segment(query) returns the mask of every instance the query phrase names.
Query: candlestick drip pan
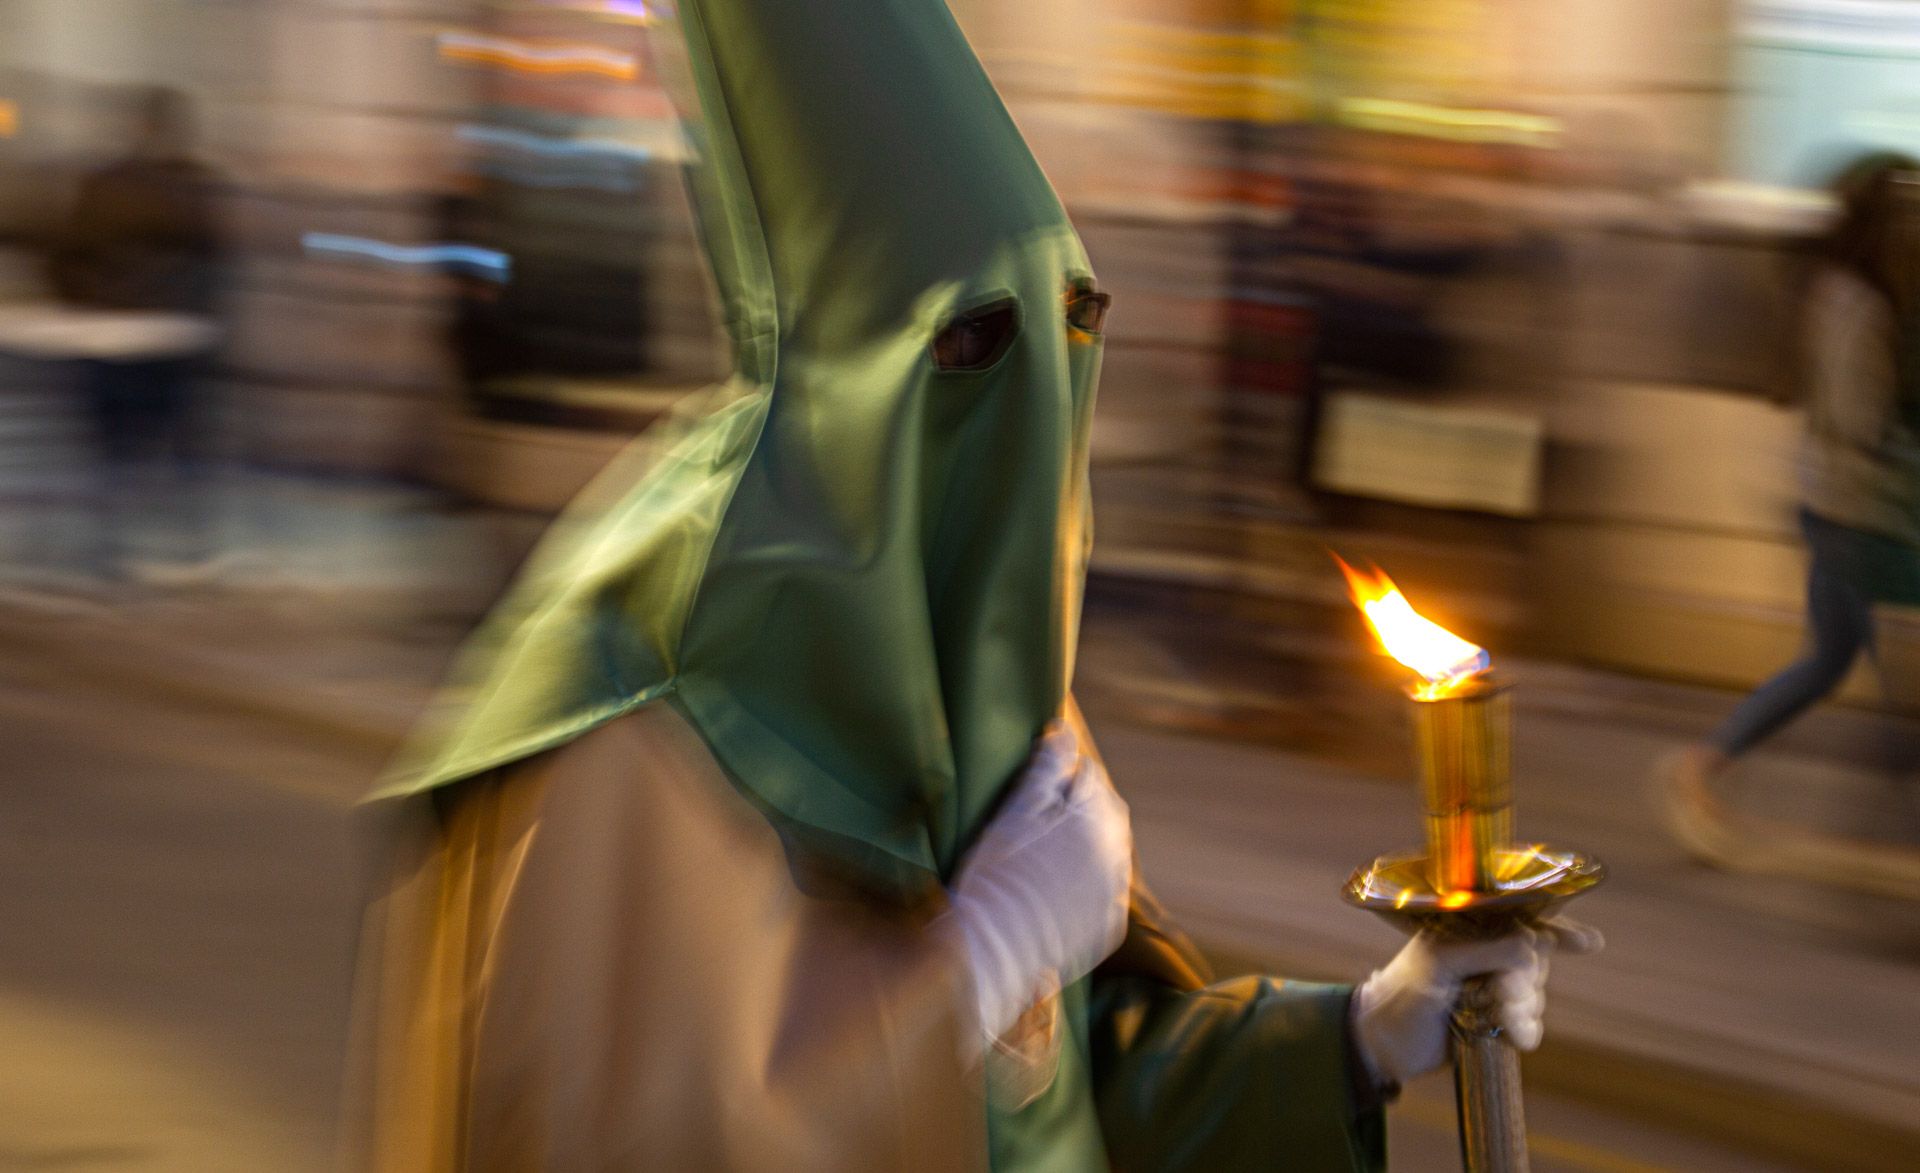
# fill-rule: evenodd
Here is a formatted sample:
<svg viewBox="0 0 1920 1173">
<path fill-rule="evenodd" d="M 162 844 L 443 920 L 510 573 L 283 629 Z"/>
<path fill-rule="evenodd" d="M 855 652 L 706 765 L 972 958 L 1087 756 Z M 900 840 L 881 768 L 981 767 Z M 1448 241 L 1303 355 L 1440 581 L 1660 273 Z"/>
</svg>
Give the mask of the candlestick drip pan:
<svg viewBox="0 0 1920 1173">
<path fill-rule="evenodd" d="M 1354 872 L 1342 892 L 1348 902 L 1376 913 L 1405 928 L 1435 928 L 1459 936 L 1495 935 L 1511 930 L 1515 924 L 1544 917 L 1566 901 L 1602 882 L 1606 868 L 1596 859 L 1582 853 L 1537 845 L 1494 852 L 1494 886 L 1485 891 L 1439 890 L 1431 882 L 1429 858 L 1423 854 L 1385 856 Z"/>
</svg>

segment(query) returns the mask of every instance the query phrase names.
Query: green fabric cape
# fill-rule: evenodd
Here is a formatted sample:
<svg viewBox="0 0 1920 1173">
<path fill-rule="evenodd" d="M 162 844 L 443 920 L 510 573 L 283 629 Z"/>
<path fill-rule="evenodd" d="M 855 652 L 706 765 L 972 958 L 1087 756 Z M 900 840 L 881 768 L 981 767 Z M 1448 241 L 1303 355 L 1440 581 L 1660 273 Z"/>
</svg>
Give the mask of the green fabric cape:
<svg viewBox="0 0 1920 1173">
<path fill-rule="evenodd" d="M 1067 695 L 1090 530 L 1085 452 L 1101 343 L 1066 322 L 1067 292 L 1092 278 L 1085 254 L 1052 190 L 941 0 L 682 0 L 696 212 L 734 350 L 735 376 L 697 409 L 647 436 L 598 480 L 555 529 L 463 657 L 439 717 L 405 754 L 378 795 L 420 794 L 553 747 L 646 703 L 677 704 L 731 777 L 810 858 L 827 858 L 877 889 L 909 894 L 945 879 Z M 1352 1132 L 1344 1042 L 1345 988 L 1265 984 L 1262 998 L 1109 999 L 1096 1023 L 1085 981 L 1065 991 L 1072 1040 L 1051 1089 L 1019 1113 L 993 1113 L 989 1130 L 996 1169 L 1106 1168 L 1102 1121 L 1129 1134 L 1128 1167 L 1179 1167 L 1189 1158 L 1289 1156 L 1300 1169 L 1363 1167 L 1378 1145 Z M 929 344 L 953 316 L 1006 298 L 1018 305 L 1018 337 L 989 370 L 940 371 Z M 1096 1029 L 1119 1077 L 1097 1091 L 1091 1057 Z M 1158 1104 L 1179 1104 L 1178 1132 L 1153 1127 Z M 1170 1038 L 1187 1061 L 1148 1041 Z"/>
</svg>

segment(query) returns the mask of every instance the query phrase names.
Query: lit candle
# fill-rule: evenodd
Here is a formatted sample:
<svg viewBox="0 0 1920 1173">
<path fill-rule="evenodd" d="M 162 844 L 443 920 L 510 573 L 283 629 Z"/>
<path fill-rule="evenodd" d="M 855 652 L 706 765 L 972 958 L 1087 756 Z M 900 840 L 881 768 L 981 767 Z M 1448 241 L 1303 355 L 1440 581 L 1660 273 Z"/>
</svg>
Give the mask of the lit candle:
<svg viewBox="0 0 1920 1173">
<path fill-rule="evenodd" d="M 1506 689 L 1492 680 L 1488 652 L 1418 614 L 1384 572 L 1365 574 L 1340 561 L 1354 599 L 1385 651 L 1421 678 L 1409 689 L 1424 808 L 1430 883 L 1435 891 L 1463 903 L 1471 894 L 1490 892 L 1498 886 L 1500 861 L 1512 840 L 1512 796 L 1510 782 L 1510 707 Z"/>
<path fill-rule="evenodd" d="M 1351 875 L 1344 891 L 1349 901 L 1386 917 L 1408 932 L 1427 931 L 1452 939 L 1489 939 L 1534 922 L 1603 879 L 1600 862 L 1577 852 L 1535 847 L 1513 850 L 1509 693 L 1491 678 L 1488 653 L 1418 614 L 1384 573 L 1364 574 L 1341 562 L 1354 598 L 1384 650 L 1420 677 L 1410 689 L 1428 849 L 1424 856 L 1384 856 Z M 1529 1168 L 1520 1072 L 1516 1053 L 1502 1041 L 1489 978 L 1468 979 L 1451 1020 L 1463 1164 L 1470 1173 L 1523 1173 Z"/>
</svg>

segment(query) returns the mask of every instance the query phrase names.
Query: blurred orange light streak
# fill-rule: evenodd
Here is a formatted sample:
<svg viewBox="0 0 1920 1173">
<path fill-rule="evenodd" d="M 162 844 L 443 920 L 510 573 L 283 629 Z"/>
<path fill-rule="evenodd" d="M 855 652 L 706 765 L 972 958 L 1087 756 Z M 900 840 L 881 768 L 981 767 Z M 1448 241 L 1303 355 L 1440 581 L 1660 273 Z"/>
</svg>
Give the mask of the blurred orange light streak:
<svg viewBox="0 0 1920 1173">
<path fill-rule="evenodd" d="M 18 108 L 17 104 L 11 101 L 0 100 L 0 138 L 9 138 L 17 134 L 19 125 Z"/>
<path fill-rule="evenodd" d="M 593 45 L 550 42 L 527 42 L 463 33 L 448 33 L 440 38 L 439 53 L 444 59 L 495 66 L 515 72 L 539 74 L 593 74 L 620 80 L 634 80 L 640 73 L 638 60 L 631 55 L 613 52 Z"/>
</svg>

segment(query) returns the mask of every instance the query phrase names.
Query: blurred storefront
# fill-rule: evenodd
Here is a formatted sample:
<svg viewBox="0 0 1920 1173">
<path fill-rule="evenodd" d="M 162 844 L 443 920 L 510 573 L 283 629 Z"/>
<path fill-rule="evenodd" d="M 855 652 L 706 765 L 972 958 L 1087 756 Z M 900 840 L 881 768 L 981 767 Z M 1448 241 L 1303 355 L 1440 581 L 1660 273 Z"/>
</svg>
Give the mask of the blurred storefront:
<svg viewBox="0 0 1920 1173">
<path fill-rule="evenodd" d="M 163 84 L 185 92 L 199 112 L 199 152 L 220 171 L 229 255 L 228 340 L 219 369 L 224 442 L 237 459 L 324 473 L 437 481 L 550 509 L 620 441 L 684 389 L 711 379 L 720 359 L 679 182 L 681 139 L 645 55 L 645 6 L 636 3 L 488 4 L 450 0 L 351 6 L 293 0 L 173 3 L 139 0 L 3 0 L 0 49 L 0 207 L 14 307 L 44 298 L 32 256 L 56 230 L 75 177 L 116 149 L 113 107 L 129 86 Z M 523 468 L 542 449 L 566 454 L 562 468 Z"/>
<path fill-rule="evenodd" d="M 1897 3 L 1750 3 L 1567 0 L 1546 4 L 1348 2 L 1136 4 L 1073 12 L 1058 24 L 1022 17 L 1017 5 L 980 1 L 959 8 L 1063 189 L 1117 297 L 1096 458 L 1104 496 L 1098 564 L 1112 579 L 1156 582 L 1191 605 L 1200 591 L 1257 634 L 1338 596 L 1323 559 L 1326 544 L 1391 562 L 1462 621 L 1511 646 L 1658 674 L 1744 685 L 1786 661 L 1800 637 L 1802 555 L 1792 522 L 1798 417 L 1788 408 L 1792 267 L 1825 212 L 1805 160 L 1826 126 L 1828 157 L 1851 144 L 1900 142 L 1902 32 L 1913 9 Z M 1889 643 L 1897 663 L 1912 643 L 1894 616 Z M 1857 52 L 1879 64 L 1808 65 Z"/>
<path fill-rule="evenodd" d="M 685 395 L 725 374 L 723 349 L 681 182 L 691 155 L 663 82 L 670 67 L 643 3 L 490 5 L 477 11 L 468 26 L 439 34 L 441 61 L 469 72 L 476 90 L 474 110 L 456 133 L 467 150 L 463 175 L 444 205 L 450 234 L 499 254 L 505 269 L 458 283 L 451 339 L 464 391 L 465 415 L 454 424 L 445 475 L 473 500 L 535 512 L 557 508 L 617 447 Z"/>
<path fill-rule="evenodd" d="M 1799 552 L 1790 524 L 1795 416 L 1784 410 L 1789 264 L 1822 207 L 1803 190 L 1828 145 L 1912 141 L 1912 4 L 1880 0 L 1567 0 L 1521 5 L 1489 0 L 953 0 L 953 6 L 1072 211 L 1115 298 L 1095 443 L 1102 579 L 1216 604 L 1257 628 L 1339 601 L 1323 547 L 1379 557 L 1487 639 L 1639 670 L 1743 683 L 1780 661 L 1798 636 Z M 721 372 L 724 361 L 679 179 L 687 148 L 662 85 L 670 73 L 640 0 L 398 0 L 347 7 L 315 0 L 0 0 L 0 298 L 39 298 L 28 254 L 110 132 L 111 97 L 129 82 L 180 85 L 200 104 L 204 153 L 223 175 L 235 267 L 221 381 L 227 445 L 242 458 L 287 467 L 428 482 L 532 518 L 554 509 L 645 421 Z"/>
</svg>

